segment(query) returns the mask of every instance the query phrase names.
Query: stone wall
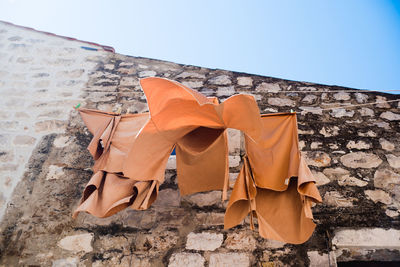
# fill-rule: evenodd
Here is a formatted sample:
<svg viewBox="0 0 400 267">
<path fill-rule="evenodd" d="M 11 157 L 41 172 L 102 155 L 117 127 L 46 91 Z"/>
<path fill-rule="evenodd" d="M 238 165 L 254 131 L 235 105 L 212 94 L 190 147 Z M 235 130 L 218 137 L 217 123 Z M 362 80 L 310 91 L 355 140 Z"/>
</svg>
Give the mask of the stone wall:
<svg viewBox="0 0 400 267">
<path fill-rule="evenodd" d="M 347 88 L 292 81 L 221 70 L 209 69 L 105 52 L 98 46 L 48 35 L 6 24 L 0 23 L 0 90 L 2 94 L 0 118 L 0 146 L 1 208 L 5 211 L 0 224 L 0 263 L 4 266 L 329 266 L 335 266 L 337 261 L 366 260 L 400 260 L 400 227 L 399 223 L 400 195 L 400 112 L 398 102 L 330 110 L 322 110 L 339 104 L 358 104 L 397 99 L 396 95 L 359 91 L 349 93 Z M 318 187 L 325 202 L 313 208 L 317 228 L 310 240 L 303 245 L 292 245 L 261 238 L 256 231 L 251 231 L 247 219 L 239 226 L 229 230 L 223 230 L 223 220 L 226 203 L 221 202 L 221 192 L 215 191 L 180 197 L 176 183 L 175 159 L 171 155 L 166 172 L 166 182 L 161 186 L 158 200 L 146 211 L 125 210 L 109 218 L 99 219 L 87 214 L 80 214 L 76 220 L 71 219 L 72 212 L 77 205 L 83 189 L 91 176 L 92 159 L 86 149 L 91 137 L 77 113 L 72 107 L 78 103 L 85 107 L 126 112 L 145 112 L 147 107 L 138 79 L 149 76 L 166 77 L 183 83 L 209 96 L 217 96 L 221 101 L 236 93 L 254 94 L 262 113 L 298 111 L 300 146 L 318 180 Z M 238 131 L 229 130 L 231 188 L 241 166 L 240 157 L 242 138 Z M 98 50 L 82 49 L 84 45 Z"/>
</svg>

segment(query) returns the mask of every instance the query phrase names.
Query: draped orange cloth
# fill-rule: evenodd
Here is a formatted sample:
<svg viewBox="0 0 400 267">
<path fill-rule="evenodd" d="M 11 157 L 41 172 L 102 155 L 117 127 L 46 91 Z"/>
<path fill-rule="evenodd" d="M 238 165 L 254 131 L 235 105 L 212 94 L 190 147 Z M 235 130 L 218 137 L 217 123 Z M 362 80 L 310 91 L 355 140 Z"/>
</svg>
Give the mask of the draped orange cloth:
<svg viewBox="0 0 400 267">
<path fill-rule="evenodd" d="M 321 202 L 322 200 L 315 185 L 315 180 L 300 153 L 298 145 L 297 123 L 295 113 L 276 113 L 278 114 L 261 115 L 263 124 L 261 138 L 256 142 L 245 137 L 246 150 L 247 154 L 244 158 L 244 163 L 238 176 L 229 201 L 225 216 L 225 229 L 232 227 L 240 223 L 247 214 L 257 217 L 260 235 L 265 238 L 296 244 L 305 242 L 311 235 L 316 225 L 312 221 L 312 215 L 311 208 L 312 202 Z"/>
<path fill-rule="evenodd" d="M 245 135 L 247 155 L 229 201 L 225 219 L 225 228 L 236 226 L 248 213 L 254 214 L 258 219 L 260 234 L 264 237 L 292 243 L 300 243 L 306 241 L 315 227 L 312 221 L 311 202 L 321 201 L 311 173 L 301 157 L 298 148 L 296 115 L 292 114 L 277 114 L 260 116 L 257 104 L 253 96 L 247 95 L 234 95 L 220 104 L 216 98 L 209 98 L 177 82 L 160 78 L 148 78 L 139 80 L 148 102 L 149 113 L 124 115 L 87 109 L 78 109 L 93 138 L 88 148 L 95 160 L 94 175 L 86 187 L 79 206 L 74 213 L 75 218 L 80 211 L 85 211 L 99 217 L 108 217 L 127 207 L 135 209 L 147 209 L 156 198 L 160 184 L 163 183 L 166 164 L 172 149 L 176 148 L 178 183 L 181 195 L 212 190 L 223 190 L 223 199 L 225 199 L 228 185 L 229 170 L 226 128 L 240 129 Z M 275 223 L 283 219 L 291 220 L 287 227 L 277 227 Z M 297 177 L 297 187 L 293 186 L 295 180 L 289 182 L 290 177 Z"/>
</svg>

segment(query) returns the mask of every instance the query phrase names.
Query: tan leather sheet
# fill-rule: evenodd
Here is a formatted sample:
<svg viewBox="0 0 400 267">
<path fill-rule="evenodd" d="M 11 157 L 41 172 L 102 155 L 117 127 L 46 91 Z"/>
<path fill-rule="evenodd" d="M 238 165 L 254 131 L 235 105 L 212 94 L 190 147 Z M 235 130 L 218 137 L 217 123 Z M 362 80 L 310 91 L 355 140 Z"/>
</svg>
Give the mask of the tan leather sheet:
<svg viewBox="0 0 400 267">
<path fill-rule="evenodd" d="M 262 237 L 295 244 L 303 243 L 310 237 L 315 227 L 312 218 L 311 206 L 312 202 L 322 202 L 321 198 L 315 184 L 315 180 L 300 154 L 298 143 L 297 123 L 295 113 L 281 113 L 261 116 L 263 125 L 261 139 L 256 142 L 245 136 L 246 154 L 241 171 L 238 176 L 228 204 L 225 216 L 225 229 L 238 225 L 249 214 L 258 218 L 259 233 Z"/>
<path fill-rule="evenodd" d="M 315 227 L 312 221 L 311 202 L 319 202 L 320 198 L 310 171 L 300 155 L 298 148 L 296 115 L 292 114 L 276 114 L 260 116 L 257 104 L 253 96 L 247 95 L 234 95 L 220 104 L 216 98 L 209 98 L 177 82 L 160 78 L 148 78 L 140 80 L 149 107 L 149 113 L 120 115 L 116 113 L 85 109 L 78 109 L 93 138 L 88 148 L 95 160 L 94 175 L 86 187 L 79 206 L 74 213 L 75 218 L 80 211 L 88 212 L 95 216 L 102 217 L 110 216 L 127 207 L 135 209 L 147 209 L 156 198 L 159 186 L 163 183 L 166 164 L 172 150 L 176 148 L 178 183 L 181 195 L 212 190 L 223 190 L 223 197 L 226 198 L 229 173 L 227 138 L 226 128 L 240 129 L 245 134 L 247 155 L 231 195 L 225 217 L 225 229 L 237 225 L 249 213 L 257 216 L 261 236 L 291 243 L 301 243 L 308 239 Z M 283 219 L 286 223 L 284 227 L 279 225 Z"/>
</svg>

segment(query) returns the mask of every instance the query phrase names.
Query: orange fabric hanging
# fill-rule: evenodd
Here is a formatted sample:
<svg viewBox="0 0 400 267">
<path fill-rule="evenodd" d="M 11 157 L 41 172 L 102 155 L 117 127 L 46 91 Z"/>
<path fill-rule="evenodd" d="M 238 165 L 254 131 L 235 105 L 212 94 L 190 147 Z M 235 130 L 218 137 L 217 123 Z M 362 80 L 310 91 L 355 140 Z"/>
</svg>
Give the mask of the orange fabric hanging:
<svg viewBox="0 0 400 267">
<path fill-rule="evenodd" d="M 322 200 L 315 185 L 315 180 L 300 153 L 298 143 L 297 123 L 295 113 L 276 113 L 278 114 L 262 115 L 263 128 L 261 138 L 257 143 L 245 136 L 246 151 L 247 155 L 244 159 L 244 163 L 236 182 L 229 201 L 225 216 L 225 229 L 230 228 L 240 223 L 248 213 L 257 215 L 259 230 L 260 235 L 267 238 L 295 244 L 303 243 L 310 237 L 315 227 L 312 218 L 311 206 L 312 202 L 321 202 Z"/>
<path fill-rule="evenodd" d="M 86 109 L 78 109 L 93 138 L 88 148 L 95 160 L 94 175 L 86 187 L 80 204 L 74 214 L 75 218 L 80 211 L 85 211 L 99 217 L 107 217 L 127 207 L 135 209 L 147 209 L 156 198 L 159 186 L 163 183 L 166 164 L 172 149 L 176 147 L 178 183 L 182 195 L 213 190 L 223 190 L 223 198 L 226 198 L 229 173 L 227 138 L 226 128 L 240 129 L 245 135 L 247 155 L 231 196 L 225 216 L 225 228 L 236 226 L 249 212 L 258 218 L 260 234 L 264 237 L 292 243 L 304 242 L 310 235 L 315 227 L 312 222 L 311 201 L 318 202 L 320 198 L 310 171 L 300 156 L 297 137 L 297 124 L 295 114 L 276 114 L 260 116 L 257 104 L 253 96 L 247 95 L 234 95 L 220 104 L 216 98 L 209 98 L 177 82 L 155 77 L 139 80 L 148 102 L 150 113 L 125 115 Z M 287 227 L 279 227 L 279 220 L 290 220 Z M 294 179 L 289 181 L 292 176 L 297 177 L 297 187 Z M 285 204 L 286 211 L 281 212 Z"/>
</svg>

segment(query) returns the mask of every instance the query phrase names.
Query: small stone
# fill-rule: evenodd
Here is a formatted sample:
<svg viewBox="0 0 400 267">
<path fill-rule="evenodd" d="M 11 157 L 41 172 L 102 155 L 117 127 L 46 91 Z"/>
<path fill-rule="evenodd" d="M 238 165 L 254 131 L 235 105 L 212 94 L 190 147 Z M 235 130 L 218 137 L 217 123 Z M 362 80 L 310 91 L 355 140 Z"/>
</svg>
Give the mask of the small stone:
<svg viewBox="0 0 400 267">
<path fill-rule="evenodd" d="M 196 88 L 200 88 L 203 87 L 203 82 L 201 81 L 183 81 L 182 84 L 187 87 L 192 89 Z"/>
<path fill-rule="evenodd" d="M 170 157 L 169 157 L 166 165 L 166 169 L 169 170 L 175 170 L 176 168 L 176 155 L 170 155 Z"/>
<path fill-rule="evenodd" d="M 122 77 L 121 81 L 120 79 L 120 84 L 118 85 L 123 86 L 138 86 L 139 84 L 139 82 L 137 78 L 131 77 Z"/>
<path fill-rule="evenodd" d="M 305 141 L 301 140 L 300 142 L 299 140 L 299 147 L 300 151 L 304 149 L 306 146 Z"/>
<path fill-rule="evenodd" d="M 341 176 L 338 180 L 338 184 L 341 186 L 355 186 L 362 187 L 367 185 L 369 183 L 365 181 L 363 181 L 354 177 L 347 175 L 343 175 L 345 176 Z"/>
<path fill-rule="evenodd" d="M 376 96 L 376 103 L 380 103 L 375 105 L 375 106 L 379 108 L 390 108 L 390 104 L 386 102 L 387 100 L 387 98 L 385 97 L 380 96 Z"/>
<path fill-rule="evenodd" d="M 213 251 L 221 246 L 223 241 L 223 234 L 211 233 L 210 232 L 196 233 L 191 232 L 187 237 L 186 248 L 187 249 L 199 250 L 206 251 Z"/>
<path fill-rule="evenodd" d="M 354 152 L 342 156 L 340 159 L 343 164 L 347 167 L 354 168 L 374 168 L 379 166 L 382 162 L 382 161 L 377 155 L 369 153 L 361 152 Z"/>
<path fill-rule="evenodd" d="M 256 91 L 261 92 L 263 92 L 268 93 L 266 92 L 276 93 L 280 91 L 281 91 L 279 84 L 272 83 L 268 83 L 262 82 L 261 84 L 256 87 Z"/>
<path fill-rule="evenodd" d="M 227 85 L 231 84 L 231 80 L 229 76 L 227 75 L 219 75 L 221 76 L 214 77 L 208 80 L 208 81 L 210 84 L 223 85 Z"/>
<path fill-rule="evenodd" d="M 387 151 L 393 151 L 395 149 L 395 145 L 392 143 L 383 138 L 380 138 L 379 141 L 382 148 L 383 149 Z"/>
<path fill-rule="evenodd" d="M 361 116 L 368 116 L 373 117 L 375 115 L 373 110 L 372 109 L 363 107 L 364 108 L 359 109 L 358 112 L 359 112 Z"/>
<path fill-rule="evenodd" d="M 386 122 L 376 122 L 371 125 L 375 125 L 377 126 L 384 129 L 389 130 L 391 129 L 390 124 Z"/>
<path fill-rule="evenodd" d="M 47 172 L 46 180 L 55 180 L 59 179 L 64 176 L 64 174 L 63 167 L 58 166 L 54 165 L 50 165 L 48 169 L 49 169 L 48 174 Z"/>
<path fill-rule="evenodd" d="M 235 92 L 235 90 L 233 86 L 228 86 L 230 87 L 219 87 L 217 91 L 217 96 L 230 96 L 234 94 Z"/>
<path fill-rule="evenodd" d="M 386 157 L 389 164 L 392 168 L 400 168 L 400 156 L 396 156 L 392 154 L 387 154 Z"/>
<path fill-rule="evenodd" d="M 385 211 L 385 214 L 388 216 L 393 218 L 396 217 L 400 215 L 400 212 L 397 210 L 391 210 L 389 209 Z"/>
<path fill-rule="evenodd" d="M 156 72 L 151 70 L 146 70 L 148 71 L 142 71 L 138 73 L 138 74 L 140 78 L 148 77 L 152 77 L 156 76 L 157 73 Z"/>
<path fill-rule="evenodd" d="M 131 252 L 130 251 L 130 243 L 126 237 L 122 236 L 104 235 L 105 236 L 100 236 L 96 241 L 96 246 L 99 250 L 99 252 L 103 253 L 110 250 L 118 250 L 127 253 Z"/>
<path fill-rule="evenodd" d="M 374 177 L 374 185 L 376 188 L 380 188 L 390 190 L 394 189 L 396 185 L 400 184 L 400 174 L 398 174 L 388 169 L 379 169 L 375 172 Z"/>
<path fill-rule="evenodd" d="M 221 191 L 209 191 L 211 192 L 200 193 L 196 193 L 185 197 L 185 200 L 200 207 L 205 207 L 215 205 L 221 203 L 222 195 Z"/>
<path fill-rule="evenodd" d="M 276 106 L 289 106 L 293 107 L 297 104 L 294 101 L 286 98 L 268 98 L 268 104 Z"/>
<path fill-rule="evenodd" d="M 370 130 L 366 132 L 358 132 L 358 135 L 362 137 L 376 137 L 377 135 L 376 133 L 371 130 Z"/>
<path fill-rule="evenodd" d="M 314 134 L 314 131 L 312 130 L 306 130 L 298 129 L 298 134 L 305 135 L 310 135 Z"/>
<path fill-rule="evenodd" d="M 113 65 L 115 64 L 105 64 L 104 67 L 104 69 L 109 70 L 113 70 L 115 66 Z"/>
<path fill-rule="evenodd" d="M 239 86 L 252 86 L 253 82 L 252 78 L 250 77 L 237 77 L 237 82 Z"/>
<path fill-rule="evenodd" d="M 330 183 L 332 181 L 321 172 L 318 172 L 312 171 L 312 173 L 314 176 L 316 180 L 316 185 L 317 187 L 320 186 Z"/>
<path fill-rule="evenodd" d="M 229 153 L 232 154 L 238 153 L 240 152 L 241 140 L 241 131 L 236 129 L 229 128 L 227 129 L 228 141 Z"/>
<path fill-rule="evenodd" d="M 301 91 L 316 91 L 318 90 L 314 87 L 308 86 L 303 86 L 296 88 Z"/>
<path fill-rule="evenodd" d="M 229 249 L 236 250 L 240 250 L 253 251 L 256 247 L 256 240 L 252 234 L 253 233 L 245 231 L 241 231 L 238 233 L 228 233 L 227 237 L 225 241 L 225 247 Z"/>
<path fill-rule="evenodd" d="M 400 120 L 400 114 L 395 113 L 388 111 L 384 112 L 380 115 L 381 118 L 386 119 L 391 121 Z"/>
<path fill-rule="evenodd" d="M 308 113 L 316 114 L 318 115 L 322 115 L 323 110 L 319 107 L 303 107 L 303 106 L 298 108 L 302 109 L 301 113 L 302 115 L 306 115 Z"/>
<path fill-rule="evenodd" d="M 78 266 L 79 260 L 78 258 L 70 257 L 69 257 L 65 259 L 61 259 L 53 261 L 52 266 L 53 267 L 74 267 Z"/>
<path fill-rule="evenodd" d="M 333 95 L 333 96 L 336 100 L 340 100 L 344 101 L 346 100 L 350 100 L 351 97 L 350 97 L 349 93 L 341 92 L 339 92 Z"/>
<path fill-rule="evenodd" d="M 333 251 L 329 252 L 329 257 L 328 259 L 328 254 L 324 253 L 321 253 L 317 251 L 308 251 L 307 254 L 310 262 L 309 267 L 313 267 L 332 266 L 337 266 L 336 261 L 336 257 L 334 252 Z"/>
<path fill-rule="evenodd" d="M 173 254 L 169 260 L 169 263 L 168 267 L 192 267 L 190 266 L 197 267 L 203 267 L 205 262 L 205 259 L 198 253 L 190 253 L 180 252 L 182 253 L 177 253 Z"/>
<path fill-rule="evenodd" d="M 205 75 L 200 73 L 194 72 L 182 72 L 182 73 L 176 76 L 176 78 L 184 78 L 182 79 L 188 78 L 205 79 L 206 77 Z"/>
<path fill-rule="evenodd" d="M 369 98 L 368 95 L 360 93 L 355 93 L 356 101 L 359 103 L 365 103 L 368 99 Z"/>
<path fill-rule="evenodd" d="M 53 143 L 55 147 L 60 148 L 66 147 L 67 146 L 69 142 L 68 142 L 70 137 L 66 136 L 58 136 L 54 141 Z"/>
<path fill-rule="evenodd" d="M 329 147 L 331 150 L 335 150 L 339 148 L 339 146 L 337 144 L 331 143 L 330 142 Z"/>
<path fill-rule="evenodd" d="M 369 144 L 368 144 L 365 142 L 361 140 L 356 142 L 352 140 L 351 142 L 350 140 L 346 146 L 349 149 L 357 149 L 359 150 L 368 149 L 372 146 Z"/>
<path fill-rule="evenodd" d="M 314 103 L 316 101 L 317 97 L 318 96 L 312 95 L 307 95 L 302 99 L 302 103 L 303 102 L 310 104 Z"/>
<path fill-rule="evenodd" d="M 244 253 L 218 253 L 214 254 L 210 254 L 210 260 L 209 267 L 230 267 L 235 266 L 246 267 L 250 266 L 250 261 L 248 255 Z"/>
<path fill-rule="evenodd" d="M 84 233 L 86 234 L 81 234 L 73 235 L 65 237 L 58 242 L 58 246 L 63 249 L 68 250 L 74 252 L 79 252 L 83 251 L 87 253 L 93 251 L 93 248 L 91 244 L 94 236 L 92 233 Z"/>
<path fill-rule="evenodd" d="M 35 144 L 36 138 L 32 137 L 33 136 L 24 135 L 20 135 L 15 137 L 13 143 L 18 146 L 30 146 Z"/>
<path fill-rule="evenodd" d="M 307 163 L 310 165 L 318 167 L 325 167 L 330 165 L 331 161 L 331 159 L 327 153 L 320 151 L 307 151 L 309 152 L 304 152 L 305 158 Z"/>
<path fill-rule="evenodd" d="M 330 192 L 326 192 L 323 198 L 324 203 L 329 206 L 344 207 L 352 207 L 353 205 L 353 201 L 356 199 L 342 196 L 339 192 L 335 191 L 328 191 Z"/>
<path fill-rule="evenodd" d="M 263 243 L 263 247 L 273 249 L 282 248 L 284 247 L 286 243 L 283 243 L 285 242 L 269 239 L 265 239 Z"/>
<path fill-rule="evenodd" d="M 325 137 L 328 137 L 337 136 L 339 133 L 340 128 L 336 126 L 332 126 L 334 127 L 328 127 L 330 128 L 326 127 L 328 128 L 323 127 L 319 132 L 321 134 Z"/>
<path fill-rule="evenodd" d="M 229 167 L 238 167 L 240 163 L 241 157 L 239 156 L 230 156 L 228 157 L 229 161 Z"/>
<path fill-rule="evenodd" d="M 334 109 L 330 112 L 331 116 L 336 117 L 334 118 L 349 117 L 353 117 L 354 113 L 354 111 L 353 110 L 349 111 L 347 111 L 343 108 L 336 108 Z"/>
<path fill-rule="evenodd" d="M 321 147 L 322 146 L 322 142 L 312 142 L 310 146 L 311 149 L 317 149 Z"/>
<path fill-rule="evenodd" d="M 388 205 L 392 203 L 392 199 L 389 194 L 382 190 L 378 189 L 374 190 L 365 190 L 365 192 L 364 192 L 368 198 L 372 200 L 375 203 L 380 202 Z"/>
</svg>

